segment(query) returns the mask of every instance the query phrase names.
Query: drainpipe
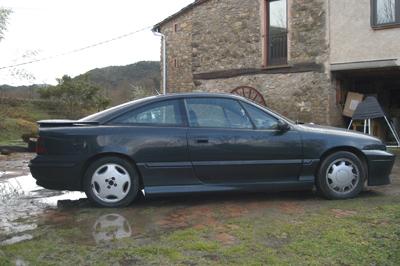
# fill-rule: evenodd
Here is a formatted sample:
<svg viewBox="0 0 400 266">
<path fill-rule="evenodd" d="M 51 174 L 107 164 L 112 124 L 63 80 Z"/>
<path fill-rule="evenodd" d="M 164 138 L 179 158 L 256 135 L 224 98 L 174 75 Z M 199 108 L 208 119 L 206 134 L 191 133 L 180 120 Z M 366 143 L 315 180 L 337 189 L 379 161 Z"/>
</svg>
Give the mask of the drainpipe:
<svg viewBox="0 0 400 266">
<path fill-rule="evenodd" d="M 155 29 L 152 30 L 154 35 L 157 36 L 161 37 L 162 43 L 162 51 L 163 63 L 162 61 L 163 67 L 163 93 L 164 95 L 167 94 L 167 73 L 166 54 L 166 36 Z"/>
</svg>

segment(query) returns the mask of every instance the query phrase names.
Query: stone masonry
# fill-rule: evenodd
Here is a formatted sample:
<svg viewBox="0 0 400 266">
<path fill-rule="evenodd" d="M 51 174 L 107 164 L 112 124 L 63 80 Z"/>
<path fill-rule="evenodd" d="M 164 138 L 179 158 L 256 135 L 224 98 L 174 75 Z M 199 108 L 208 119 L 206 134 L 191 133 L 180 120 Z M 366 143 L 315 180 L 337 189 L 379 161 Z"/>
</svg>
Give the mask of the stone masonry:
<svg viewBox="0 0 400 266">
<path fill-rule="evenodd" d="M 238 0 L 208 1 L 194 9 L 194 14 L 192 19 L 193 23 L 192 49 L 193 49 L 192 69 L 193 73 L 210 72 L 220 70 L 258 67 L 262 64 L 260 16 L 260 5 L 258 0 L 250 0 L 246 1 Z"/>
<path fill-rule="evenodd" d="M 192 9 L 178 18 L 170 21 L 164 25 L 162 33 L 166 35 L 167 65 L 167 69 L 168 73 L 167 77 L 168 91 L 171 92 L 185 92 L 194 90 L 192 71 Z M 174 31 L 176 26 L 176 32 Z"/>
<path fill-rule="evenodd" d="M 255 88 L 263 94 L 268 107 L 287 116 L 292 119 L 323 124 L 341 125 L 340 108 L 336 105 L 335 90 L 332 84 L 329 68 L 329 53 L 327 21 L 327 8 L 328 0 L 288 0 L 288 65 L 283 66 L 265 67 L 264 62 L 263 19 L 265 15 L 263 11 L 264 0 L 199 0 L 186 10 L 173 16 L 157 25 L 158 29 L 167 36 L 168 86 L 169 92 L 186 92 L 197 91 L 220 92 L 229 92 L 240 86 L 249 86 Z M 176 25 L 179 31 L 174 32 Z"/>
</svg>

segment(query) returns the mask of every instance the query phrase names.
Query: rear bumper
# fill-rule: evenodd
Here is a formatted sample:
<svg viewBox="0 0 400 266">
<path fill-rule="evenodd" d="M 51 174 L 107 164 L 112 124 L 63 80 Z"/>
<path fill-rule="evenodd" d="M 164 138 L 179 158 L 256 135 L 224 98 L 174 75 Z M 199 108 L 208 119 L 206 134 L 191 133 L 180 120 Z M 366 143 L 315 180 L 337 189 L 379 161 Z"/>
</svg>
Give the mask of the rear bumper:
<svg viewBox="0 0 400 266">
<path fill-rule="evenodd" d="M 82 190 L 82 181 L 81 183 L 82 171 L 81 173 L 82 166 L 80 162 L 76 162 L 76 159 L 63 157 L 61 158 L 54 157 L 50 158 L 46 156 L 41 156 L 39 155 L 29 162 L 29 167 L 32 175 L 36 180 L 38 185 L 48 189 L 80 191 Z"/>
<path fill-rule="evenodd" d="M 395 155 L 385 151 L 375 150 L 364 150 L 363 152 L 367 158 L 368 164 L 368 186 L 375 186 L 386 185 L 391 183 L 390 176 L 395 160 Z"/>
</svg>

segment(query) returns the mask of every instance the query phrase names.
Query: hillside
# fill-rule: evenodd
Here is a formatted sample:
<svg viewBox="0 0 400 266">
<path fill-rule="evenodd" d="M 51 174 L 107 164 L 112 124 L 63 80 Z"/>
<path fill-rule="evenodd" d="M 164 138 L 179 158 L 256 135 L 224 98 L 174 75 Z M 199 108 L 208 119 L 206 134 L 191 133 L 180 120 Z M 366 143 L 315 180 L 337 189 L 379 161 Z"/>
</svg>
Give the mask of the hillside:
<svg viewBox="0 0 400 266">
<path fill-rule="evenodd" d="M 111 89 L 120 88 L 124 83 L 141 84 L 150 84 L 159 86 L 160 78 L 160 66 L 159 62 L 151 61 L 142 61 L 134 64 L 123 66 L 111 66 L 103 68 L 97 68 L 89 71 L 85 74 L 89 75 L 89 79 L 94 83 L 107 89 Z M 157 84 L 153 84 L 153 82 L 157 82 Z"/>
<path fill-rule="evenodd" d="M 0 90 L 0 145 L 21 144 L 21 136 L 26 134 L 31 135 L 35 135 L 37 128 L 36 121 L 44 119 L 65 118 L 65 114 L 52 103 L 44 103 L 34 98 L 39 98 L 38 90 L 49 85 L 36 85 L 15 87 L 7 85 L 1 85 Z M 125 66 L 112 66 L 98 69 L 94 69 L 84 74 L 88 75 L 90 81 L 106 90 L 106 94 L 111 100 L 111 106 L 133 99 L 153 95 L 157 93 L 155 89 L 159 90 L 160 84 L 160 67 L 159 62 L 139 62 Z"/>
<path fill-rule="evenodd" d="M 23 86 L 16 86 L 4 85 L 0 85 L 0 97 L 25 98 L 34 98 L 38 97 L 37 90 L 44 87 L 49 85 L 41 84 L 33 84 L 35 85 Z"/>
<path fill-rule="evenodd" d="M 94 69 L 84 74 L 89 76 L 89 80 L 95 84 L 106 89 L 108 95 L 114 104 L 122 102 L 128 99 L 146 96 L 156 94 L 160 87 L 160 66 L 159 62 L 149 61 L 142 61 L 134 64 L 123 66 L 113 66 L 102 68 Z"/>
<path fill-rule="evenodd" d="M 123 102 L 129 99 L 141 97 L 156 94 L 160 87 L 160 64 L 156 61 L 143 61 L 124 66 L 111 66 L 103 68 L 97 68 L 89 71 L 83 74 L 82 75 L 88 75 L 90 81 L 99 86 L 104 88 L 108 97 L 110 97 L 113 105 Z M 19 86 L 15 87 L 7 85 L 0 85 L 0 96 L 23 98 L 33 98 L 38 97 L 36 90 L 46 85 Z M 81 75 L 80 75 L 74 78 L 79 78 Z"/>
</svg>

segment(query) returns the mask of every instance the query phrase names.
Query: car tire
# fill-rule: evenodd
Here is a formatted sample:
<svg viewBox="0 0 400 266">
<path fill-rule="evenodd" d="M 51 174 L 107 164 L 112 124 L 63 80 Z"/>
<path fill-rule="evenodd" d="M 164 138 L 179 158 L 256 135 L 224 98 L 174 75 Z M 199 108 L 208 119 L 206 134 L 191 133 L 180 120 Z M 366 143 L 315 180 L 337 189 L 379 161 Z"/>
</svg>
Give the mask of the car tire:
<svg viewBox="0 0 400 266">
<path fill-rule="evenodd" d="M 97 205 L 103 207 L 124 207 L 130 205 L 137 196 L 139 189 L 139 176 L 132 163 L 119 157 L 111 156 L 107 156 L 99 159 L 90 164 L 86 171 L 84 178 L 84 189 L 88 199 Z"/>
<path fill-rule="evenodd" d="M 351 152 L 341 151 L 330 155 L 323 160 L 319 169 L 316 181 L 316 186 L 319 193 L 327 199 L 346 199 L 355 197 L 363 190 L 366 177 L 366 171 L 360 158 Z"/>
</svg>

